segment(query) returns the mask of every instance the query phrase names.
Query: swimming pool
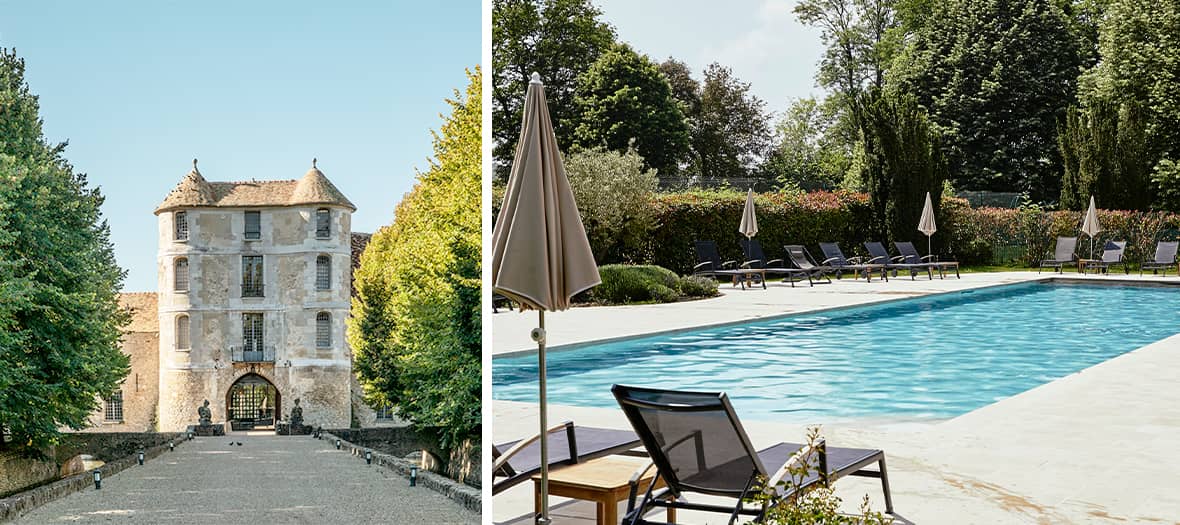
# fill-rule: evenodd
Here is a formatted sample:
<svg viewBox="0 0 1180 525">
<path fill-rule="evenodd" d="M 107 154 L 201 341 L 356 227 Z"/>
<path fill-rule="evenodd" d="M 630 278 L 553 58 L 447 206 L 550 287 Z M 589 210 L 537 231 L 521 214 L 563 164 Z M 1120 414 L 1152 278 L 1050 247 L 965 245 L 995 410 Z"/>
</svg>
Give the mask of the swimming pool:
<svg viewBox="0 0 1180 525">
<path fill-rule="evenodd" d="M 727 392 L 742 418 L 796 422 L 879 417 L 908 420 L 950 418 L 1065 376 L 1179 332 L 1180 290 L 1164 287 L 1093 285 L 1053 282 L 1036 282 L 945 294 L 692 331 L 645 337 L 549 353 L 547 357 L 549 403 L 618 408 L 609 390 L 614 383 L 677 389 Z M 496 400 L 537 401 L 536 355 L 493 358 L 493 396 Z"/>
</svg>

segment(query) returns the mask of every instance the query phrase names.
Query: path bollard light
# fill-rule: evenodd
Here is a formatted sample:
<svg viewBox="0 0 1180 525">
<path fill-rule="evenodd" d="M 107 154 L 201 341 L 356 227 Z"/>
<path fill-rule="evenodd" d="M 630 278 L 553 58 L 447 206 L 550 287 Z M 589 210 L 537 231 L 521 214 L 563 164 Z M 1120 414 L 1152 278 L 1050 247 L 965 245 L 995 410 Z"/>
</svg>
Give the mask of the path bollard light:
<svg viewBox="0 0 1180 525">
<path fill-rule="evenodd" d="M 138 465 L 142 466 L 144 463 L 144 451 L 140 450 L 138 453 L 137 457 Z"/>
<path fill-rule="evenodd" d="M 368 450 L 365 453 L 365 457 L 366 463 L 371 465 L 372 461 L 372 452 Z"/>
<path fill-rule="evenodd" d="M 174 451 L 174 442 L 170 441 L 169 443 L 169 447 L 170 451 Z"/>
<path fill-rule="evenodd" d="M 418 467 L 412 466 L 410 472 L 410 486 L 416 486 L 416 484 L 418 473 Z"/>
<path fill-rule="evenodd" d="M 96 490 L 101 490 L 101 485 L 102 477 L 100 468 L 93 471 L 93 477 Z"/>
<path fill-rule="evenodd" d="M 339 450 L 341 449 L 341 441 L 340 439 L 336 439 L 335 444 L 336 449 Z"/>
</svg>

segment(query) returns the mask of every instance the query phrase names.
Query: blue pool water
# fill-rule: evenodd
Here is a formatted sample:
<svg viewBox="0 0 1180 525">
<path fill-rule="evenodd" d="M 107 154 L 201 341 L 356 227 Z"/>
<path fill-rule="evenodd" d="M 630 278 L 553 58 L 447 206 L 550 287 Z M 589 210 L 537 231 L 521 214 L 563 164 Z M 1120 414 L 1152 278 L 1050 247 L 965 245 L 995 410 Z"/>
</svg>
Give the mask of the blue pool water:
<svg viewBox="0 0 1180 525">
<path fill-rule="evenodd" d="M 608 389 L 615 383 L 677 389 L 727 392 L 742 418 L 802 422 L 851 418 L 931 419 L 953 417 L 1083 369 L 1179 332 L 1180 290 L 1158 287 L 1034 283 L 944 294 L 882 304 L 753 322 L 739 325 L 641 338 L 546 354 L 550 403 L 595 407 L 618 407 Z M 535 354 L 493 359 L 493 398 L 536 402 L 538 386 Z"/>
</svg>

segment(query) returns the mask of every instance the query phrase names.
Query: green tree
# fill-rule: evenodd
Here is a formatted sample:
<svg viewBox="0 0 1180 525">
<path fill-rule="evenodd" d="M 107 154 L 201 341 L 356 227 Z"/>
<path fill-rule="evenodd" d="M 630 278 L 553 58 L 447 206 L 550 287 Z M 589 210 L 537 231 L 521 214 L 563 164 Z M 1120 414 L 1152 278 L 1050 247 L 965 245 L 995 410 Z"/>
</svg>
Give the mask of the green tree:
<svg viewBox="0 0 1180 525">
<path fill-rule="evenodd" d="M 594 255 L 600 265 L 609 262 L 639 262 L 624 260 L 624 255 L 636 252 L 653 223 L 651 199 L 657 188 L 656 172 L 645 168 L 643 159 L 633 148 L 620 152 L 594 148 L 573 153 L 565 157 L 565 167 Z"/>
<path fill-rule="evenodd" d="M 130 318 L 118 305 L 117 298 L 125 272 L 116 265 L 108 227 L 101 215 L 102 195 L 88 185 L 85 175 L 76 172 L 63 156 L 66 144 L 48 144 L 43 134 L 37 97 L 32 95 L 24 78 L 25 63 L 12 51 L 0 48 L 0 429 L 10 433 L 14 442 L 32 451 L 56 442 L 61 427 L 83 429 L 100 396 L 112 395 L 129 371 L 129 358 L 118 349 L 121 329 Z"/>
<path fill-rule="evenodd" d="M 648 167 L 666 175 L 675 175 L 688 152 L 689 140 L 688 127 L 679 103 L 673 96 L 669 83 L 656 64 L 624 44 L 616 44 L 613 48 L 600 56 L 591 67 L 580 76 L 575 94 L 575 103 L 580 113 L 579 123 L 575 131 L 576 144 L 585 148 L 600 146 L 616 151 L 624 151 L 633 145 Z"/>
<path fill-rule="evenodd" d="M 929 191 L 937 217 L 940 211 L 943 184 L 947 176 L 947 166 L 942 154 L 939 134 L 932 126 L 925 112 L 913 97 L 908 95 L 886 94 L 874 89 L 864 96 L 863 103 L 868 131 L 865 142 L 872 145 L 867 151 L 863 175 L 870 193 L 870 205 L 882 222 L 876 226 L 878 236 L 889 241 L 913 241 L 923 236 L 916 229 L 924 206 L 925 195 Z"/>
<path fill-rule="evenodd" d="M 519 138 L 524 98 L 531 73 L 538 72 L 545 85 L 547 99 L 558 142 L 563 151 L 572 145 L 578 121 L 578 112 L 573 101 L 577 78 L 615 42 L 614 29 L 598 19 L 602 12 L 588 0 L 493 0 L 492 22 L 493 154 L 496 178 L 505 180 Z"/>
<path fill-rule="evenodd" d="M 1060 189 L 1061 161 L 1056 142 L 1056 127 L 1074 98 L 1079 65 L 1078 43 L 1061 8 L 1052 0 L 952 0 L 933 10 L 926 24 L 909 38 L 910 45 L 898 59 L 892 73 L 897 91 L 916 95 L 942 132 L 955 185 L 962 189 L 1027 192 L 1038 200 L 1057 198 Z"/>
<path fill-rule="evenodd" d="M 416 428 L 439 435 L 444 447 L 453 447 L 480 435 L 481 343 L 480 293 L 481 229 L 481 93 L 480 70 L 468 71 L 469 85 L 448 102 L 453 110 L 434 137 L 434 154 L 429 171 L 418 174 L 418 182 L 397 206 L 394 224 L 381 228 L 369 243 L 354 277 L 357 290 L 347 336 L 355 354 L 356 368 L 370 401 L 392 403 Z"/>
<path fill-rule="evenodd" d="M 830 132 L 839 119 L 832 104 L 823 104 L 812 98 L 794 100 L 776 127 L 777 141 L 763 169 L 783 187 L 824 188 L 835 188 L 844 178 L 851 165 L 851 153 L 835 132 Z"/>
<path fill-rule="evenodd" d="M 750 177 L 756 173 L 756 169 L 768 150 L 771 136 L 769 119 L 764 102 L 750 92 L 750 85 L 737 79 L 729 68 L 713 63 L 706 67 L 700 93 L 700 111 L 691 127 L 692 149 L 689 168 L 691 172 L 709 178 L 725 179 Z"/>
<path fill-rule="evenodd" d="M 659 65 L 660 72 L 665 76 L 671 88 L 671 94 L 679 101 L 682 112 L 689 121 L 693 120 L 699 115 L 701 102 L 700 97 L 700 85 L 692 76 L 691 69 L 684 63 L 670 57 Z"/>
<path fill-rule="evenodd" d="M 1082 109 L 1071 106 L 1061 127 L 1058 139 L 1063 161 L 1062 187 L 1059 206 L 1064 209 L 1081 210 L 1087 206 L 1092 195 L 1102 208 L 1147 210 L 1152 203 L 1153 191 L 1151 180 L 1151 172 L 1154 161 L 1147 151 L 1148 139 L 1142 110 L 1134 103 L 1119 104 L 1108 101 L 1093 101 L 1090 106 Z"/>
</svg>

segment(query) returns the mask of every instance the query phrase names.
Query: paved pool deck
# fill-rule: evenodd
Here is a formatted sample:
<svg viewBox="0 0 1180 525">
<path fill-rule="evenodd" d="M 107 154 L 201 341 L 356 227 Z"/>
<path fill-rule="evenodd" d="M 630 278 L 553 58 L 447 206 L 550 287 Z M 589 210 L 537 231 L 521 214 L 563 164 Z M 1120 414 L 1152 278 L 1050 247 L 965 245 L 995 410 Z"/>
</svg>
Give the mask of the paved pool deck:
<svg viewBox="0 0 1180 525">
<path fill-rule="evenodd" d="M 885 449 L 897 515 L 912 523 L 1012 524 L 1105 523 L 1180 523 L 1180 338 L 1179 334 L 953 419 L 933 423 L 868 420 L 821 424 L 829 445 Z M 547 315 L 549 342 L 555 346 L 567 346 L 612 337 L 626 337 L 930 294 L 1028 281 L 1052 276 L 1033 272 L 963 274 L 963 279 L 932 280 L 891 279 L 888 283 L 844 280 L 811 288 L 771 283 L 768 290 L 723 289 L 722 298 L 662 305 L 577 308 Z M 528 335 L 536 320 L 536 313 L 505 312 L 492 315 L 493 351 L 496 355 L 536 349 Z M 532 434 L 537 424 L 536 404 L 494 400 L 492 432 L 495 443 Z M 583 425 L 630 428 L 619 410 L 551 405 L 550 422 L 572 419 Z M 492 498 L 492 520 L 504 524 L 532 511 L 532 485 L 527 482 Z M 808 425 L 743 421 L 756 447 L 783 441 L 800 441 Z M 867 493 L 876 509 L 884 508 L 877 480 L 846 478 L 837 483 L 837 492 L 851 511 Z M 562 512 L 554 523 L 586 523 L 573 512 Z M 1063 277 L 1110 281 L 1137 277 L 1079 276 L 1069 271 Z M 1144 277 L 1143 281 L 1180 283 L 1178 277 Z"/>
</svg>

